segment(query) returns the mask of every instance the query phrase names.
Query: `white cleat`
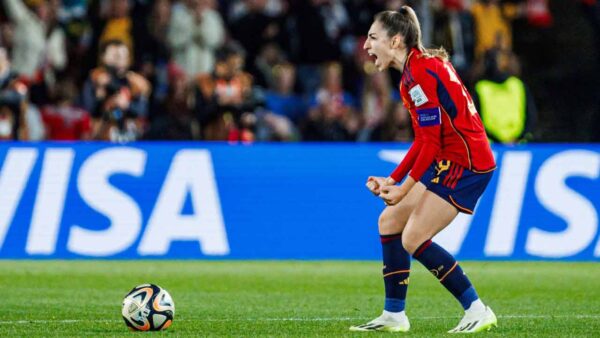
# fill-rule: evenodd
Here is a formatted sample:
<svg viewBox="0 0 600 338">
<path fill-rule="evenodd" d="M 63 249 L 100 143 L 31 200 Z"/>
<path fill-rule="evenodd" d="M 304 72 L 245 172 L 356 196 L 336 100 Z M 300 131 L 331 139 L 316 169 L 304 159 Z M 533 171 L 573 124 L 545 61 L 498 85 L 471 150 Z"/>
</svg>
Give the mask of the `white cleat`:
<svg viewBox="0 0 600 338">
<path fill-rule="evenodd" d="M 384 313 L 375 319 L 365 324 L 350 327 L 350 331 L 359 331 L 364 332 L 373 331 L 396 332 L 408 332 L 410 328 L 410 324 L 408 318 L 404 312 L 393 316 L 388 313 L 384 312 Z"/>
<path fill-rule="evenodd" d="M 487 305 L 484 311 L 466 311 L 464 316 L 456 327 L 447 333 L 475 333 L 484 331 L 488 331 L 497 326 L 497 319 L 493 311 Z"/>
</svg>

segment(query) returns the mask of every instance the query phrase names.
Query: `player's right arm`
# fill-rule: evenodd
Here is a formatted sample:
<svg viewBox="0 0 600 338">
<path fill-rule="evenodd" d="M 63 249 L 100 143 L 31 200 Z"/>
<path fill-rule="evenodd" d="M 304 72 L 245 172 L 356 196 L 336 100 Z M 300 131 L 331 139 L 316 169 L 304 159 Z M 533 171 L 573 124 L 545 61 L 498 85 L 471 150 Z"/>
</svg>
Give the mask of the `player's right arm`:
<svg viewBox="0 0 600 338">
<path fill-rule="evenodd" d="M 406 155 L 401 162 L 390 175 L 390 178 L 394 180 L 396 183 L 402 181 L 411 169 L 412 168 L 422 149 L 423 143 L 421 139 L 420 133 L 418 129 L 414 128 L 415 132 L 415 138 L 410 148 Z"/>
<path fill-rule="evenodd" d="M 413 129 L 415 134 L 415 138 L 408 151 L 401 162 L 387 178 L 370 176 L 367 182 L 367 186 L 371 192 L 377 196 L 379 196 L 381 187 L 386 186 L 394 185 L 404 179 L 412 168 L 422 150 L 423 144 L 421 132 L 413 123 Z M 378 177 L 378 181 L 374 179 Z"/>
<path fill-rule="evenodd" d="M 366 187 L 376 196 L 379 196 L 382 187 L 385 186 L 389 185 L 393 185 L 397 182 L 396 181 L 390 177 L 384 178 L 386 177 L 373 176 L 369 176 L 366 183 Z"/>
</svg>

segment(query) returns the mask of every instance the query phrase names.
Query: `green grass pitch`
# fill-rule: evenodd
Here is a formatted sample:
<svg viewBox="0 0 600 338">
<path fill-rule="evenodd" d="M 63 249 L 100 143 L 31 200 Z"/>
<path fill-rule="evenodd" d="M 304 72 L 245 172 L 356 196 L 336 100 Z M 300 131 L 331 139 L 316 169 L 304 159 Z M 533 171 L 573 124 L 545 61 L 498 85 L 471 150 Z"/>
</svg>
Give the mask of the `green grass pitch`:
<svg viewBox="0 0 600 338">
<path fill-rule="evenodd" d="M 241 337 L 270 336 L 304 337 L 311 336 L 389 336 L 389 333 L 350 333 L 348 327 L 371 319 L 380 313 L 383 302 L 383 287 L 379 262 L 314 261 L 40 261 L 0 261 L 0 283 L 2 294 L 2 314 L 0 318 L 0 336 L 21 337 L 48 336 L 77 336 L 81 337 L 120 336 L 144 337 L 149 336 L 237 336 Z M 492 306 L 498 316 L 499 328 L 479 335 L 519 337 L 587 337 L 600 335 L 600 263 L 500 262 L 464 262 L 463 266 L 485 302 Z M 460 306 L 422 266 L 414 261 L 406 309 L 412 325 L 410 333 L 401 335 L 412 337 L 448 336 L 445 332 L 457 324 L 462 312 Z M 128 331 L 120 316 L 121 299 L 133 286 L 148 282 L 155 283 L 167 289 L 175 300 L 176 310 L 174 323 L 168 330 L 158 333 L 137 333 Z"/>
</svg>

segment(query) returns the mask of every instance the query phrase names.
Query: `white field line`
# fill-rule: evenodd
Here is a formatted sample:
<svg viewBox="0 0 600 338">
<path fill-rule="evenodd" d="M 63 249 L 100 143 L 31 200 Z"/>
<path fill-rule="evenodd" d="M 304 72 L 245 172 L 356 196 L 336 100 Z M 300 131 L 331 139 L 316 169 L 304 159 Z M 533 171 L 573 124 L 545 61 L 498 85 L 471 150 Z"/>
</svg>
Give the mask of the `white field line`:
<svg viewBox="0 0 600 338">
<path fill-rule="evenodd" d="M 327 322 L 344 321 L 355 320 L 366 320 L 370 317 L 341 317 L 319 318 L 309 318 L 293 317 L 289 318 L 254 318 L 208 319 L 175 319 L 179 322 L 199 321 L 200 322 L 234 322 L 239 321 L 256 322 Z M 120 322 L 123 320 L 111 319 L 34 319 L 30 320 L 1 320 L 0 325 L 36 324 L 55 324 L 90 323 L 111 323 Z M 580 319 L 600 319 L 600 314 L 546 315 L 524 314 L 518 315 L 498 315 L 497 317 L 501 319 L 553 319 L 557 318 Z M 424 317 L 412 317 L 411 320 L 426 320 L 449 319 L 459 319 L 459 316 L 426 316 Z"/>
</svg>

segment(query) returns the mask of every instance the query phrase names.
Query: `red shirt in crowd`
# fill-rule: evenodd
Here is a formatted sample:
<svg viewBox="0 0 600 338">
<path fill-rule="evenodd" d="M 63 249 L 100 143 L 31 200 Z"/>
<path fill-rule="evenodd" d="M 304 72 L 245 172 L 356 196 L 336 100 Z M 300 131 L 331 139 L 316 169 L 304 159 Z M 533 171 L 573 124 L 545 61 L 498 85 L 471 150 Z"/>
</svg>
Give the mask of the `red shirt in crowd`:
<svg viewBox="0 0 600 338">
<path fill-rule="evenodd" d="M 88 112 L 82 109 L 72 106 L 46 106 L 41 109 L 42 116 L 46 129 L 46 138 L 49 140 L 77 140 L 88 139 L 91 132 L 90 118 Z"/>
</svg>

